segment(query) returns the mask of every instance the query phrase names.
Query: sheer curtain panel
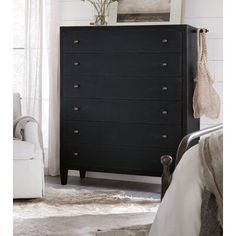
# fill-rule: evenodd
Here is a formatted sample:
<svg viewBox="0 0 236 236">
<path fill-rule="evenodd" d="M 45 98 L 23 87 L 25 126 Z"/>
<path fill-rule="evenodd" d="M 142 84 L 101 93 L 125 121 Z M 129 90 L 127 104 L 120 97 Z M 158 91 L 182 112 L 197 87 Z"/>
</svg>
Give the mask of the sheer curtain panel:
<svg viewBox="0 0 236 236">
<path fill-rule="evenodd" d="M 42 122 L 42 60 L 43 38 L 43 0 L 25 0 L 25 76 L 23 82 L 23 92 L 22 96 L 23 114 L 30 115 L 36 118 L 41 126 Z"/>
<path fill-rule="evenodd" d="M 59 25 L 60 2 L 57 0 L 45 0 L 46 20 L 46 28 L 47 40 L 48 44 L 47 46 L 48 50 L 49 74 L 49 128 L 48 133 L 49 131 L 48 140 L 48 174 L 54 176 L 59 174 L 59 163 L 60 131 L 59 127 L 60 117 L 60 93 L 59 78 L 60 80 L 59 73 L 59 43 L 60 23 Z"/>
</svg>

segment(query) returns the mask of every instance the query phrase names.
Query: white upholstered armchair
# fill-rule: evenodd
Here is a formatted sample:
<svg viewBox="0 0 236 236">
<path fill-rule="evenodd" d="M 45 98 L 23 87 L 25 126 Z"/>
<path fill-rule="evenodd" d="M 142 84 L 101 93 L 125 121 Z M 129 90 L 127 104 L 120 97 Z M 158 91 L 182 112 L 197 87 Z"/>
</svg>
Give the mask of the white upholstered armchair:
<svg viewBox="0 0 236 236">
<path fill-rule="evenodd" d="M 30 117 L 23 117 L 21 113 L 21 103 L 20 94 L 14 92 L 13 97 L 13 133 L 14 137 L 13 144 L 13 195 L 14 199 L 21 198 L 38 198 L 43 196 L 44 190 L 44 173 L 43 156 L 43 152 L 41 136 L 41 131 L 37 121 Z"/>
</svg>

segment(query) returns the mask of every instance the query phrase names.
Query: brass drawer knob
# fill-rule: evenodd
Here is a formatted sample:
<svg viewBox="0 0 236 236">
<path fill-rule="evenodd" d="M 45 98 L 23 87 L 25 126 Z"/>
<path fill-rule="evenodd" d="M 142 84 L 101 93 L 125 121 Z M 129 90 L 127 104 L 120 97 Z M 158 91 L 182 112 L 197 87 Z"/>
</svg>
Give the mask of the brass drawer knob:
<svg viewBox="0 0 236 236">
<path fill-rule="evenodd" d="M 162 39 L 162 43 L 167 43 L 168 41 L 168 39 Z"/>
<path fill-rule="evenodd" d="M 72 42 L 75 44 L 79 44 L 80 42 L 80 40 L 76 39 Z"/>
<path fill-rule="evenodd" d="M 73 155 L 75 156 L 79 156 L 79 153 L 78 152 L 74 152 Z"/>
<path fill-rule="evenodd" d="M 162 115 L 167 115 L 168 113 L 168 111 L 164 110 L 162 111 Z"/>
<path fill-rule="evenodd" d="M 168 138 L 168 135 L 167 134 L 163 134 L 160 136 L 164 139 Z"/>
<path fill-rule="evenodd" d="M 162 86 L 162 91 L 167 91 L 168 89 L 168 87 L 166 86 Z"/>
<path fill-rule="evenodd" d="M 78 84 L 74 84 L 73 87 L 74 88 L 76 89 L 80 87 L 80 85 Z"/>
<path fill-rule="evenodd" d="M 74 62 L 74 66 L 79 66 L 80 64 L 80 62 Z"/>
<path fill-rule="evenodd" d="M 75 133 L 73 134 L 80 134 L 80 131 L 77 129 L 76 128 L 73 132 Z"/>
<path fill-rule="evenodd" d="M 79 111 L 80 109 L 80 107 L 74 107 L 73 111 L 74 110 L 75 111 Z"/>
<path fill-rule="evenodd" d="M 162 63 L 161 64 L 162 67 L 167 67 L 168 65 L 168 63 L 164 62 Z"/>
</svg>

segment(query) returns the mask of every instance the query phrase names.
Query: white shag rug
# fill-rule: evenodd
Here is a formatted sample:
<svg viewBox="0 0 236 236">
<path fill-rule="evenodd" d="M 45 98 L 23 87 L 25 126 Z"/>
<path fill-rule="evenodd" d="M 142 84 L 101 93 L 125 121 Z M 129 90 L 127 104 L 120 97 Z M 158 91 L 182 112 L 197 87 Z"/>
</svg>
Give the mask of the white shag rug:
<svg viewBox="0 0 236 236">
<path fill-rule="evenodd" d="M 136 198 L 125 196 L 125 193 L 121 191 L 95 190 L 59 189 L 51 187 L 46 189 L 45 197 L 43 199 L 23 200 L 14 200 L 14 235 L 34 236 L 38 235 L 63 236 L 81 235 L 85 236 L 94 235 L 114 236 L 119 235 L 123 236 L 134 235 L 142 236 L 147 235 L 150 225 L 153 221 L 158 208 L 159 200 L 150 198 Z"/>
</svg>

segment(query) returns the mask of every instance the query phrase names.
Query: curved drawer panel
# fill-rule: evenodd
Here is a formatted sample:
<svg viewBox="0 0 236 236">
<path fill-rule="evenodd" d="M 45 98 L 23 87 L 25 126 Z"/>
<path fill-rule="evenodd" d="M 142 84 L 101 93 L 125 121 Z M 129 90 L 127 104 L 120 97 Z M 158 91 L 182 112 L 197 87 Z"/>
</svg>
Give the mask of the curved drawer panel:
<svg viewBox="0 0 236 236">
<path fill-rule="evenodd" d="M 135 124 L 108 123 L 99 122 L 70 121 L 64 123 L 63 137 L 66 142 L 75 140 L 79 144 L 90 144 L 123 145 L 129 146 L 148 147 L 154 147 L 171 148 L 175 148 L 179 143 L 181 139 L 181 126 L 173 126 L 157 125 Z"/>
<path fill-rule="evenodd" d="M 79 75 L 77 76 L 65 76 L 63 79 L 63 87 L 62 87 L 65 97 L 92 98 L 120 99 L 145 99 L 170 100 L 181 100 L 182 92 L 182 78 L 170 77 L 128 77 L 101 76 L 87 76 Z"/>
<path fill-rule="evenodd" d="M 132 147 L 116 146 L 97 145 L 75 144 L 65 144 L 62 155 L 62 162 L 67 166 L 72 167 L 72 169 L 80 168 L 83 169 L 97 171 L 110 171 L 119 173 L 137 173 L 157 176 L 161 176 L 162 172 L 162 166 L 160 162 L 160 157 L 163 155 L 170 155 L 175 156 L 176 150 L 174 149 L 143 148 Z"/>
<path fill-rule="evenodd" d="M 62 33 L 62 48 L 64 52 L 74 53 L 75 52 L 100 52 L 133 51 L 162 52 L 182 52 L 182 34 L 180 31 L 172 29 L 159 30 L 143 28 L 136 29 L 131 27 L 127 29 L 121 28 L 112 29 L 111 27 L 107 28 L 90 27 L 91 29 L 87 30 L 79 29 L 78 31 L 74 29 L 73 30 L 67 29 L 67 31 Z"/>
<path fill-rule="evenodd" d="M 63 105 L 62 109 L 64 110 L 63 114 L 63 118 L 66 120 L 96 121 L 101 121 L 129 123 L 140 123 L 163 124 L 181 124 L 181 102 L 171 102 L 149 101 L 143 101 L 121 100 L 106 100 L 98 99 L 100 100 L 90 99 L 65 99 Z"/>
<path fill-rule="evenodd" d="M 64 54 L 63 61 L 64 67 L 62 71 L 63 75 L 92 75 L 96 76 L 100 75 L 129 76 L 175 76 L 180 77 L 182 74 L 182 54 L 171 54 L 165 53 L 161 54 L 149 53 L 118 53 L 115 55 L 111 53 L 103 54 L 84 54 Z"/>
</svg>

